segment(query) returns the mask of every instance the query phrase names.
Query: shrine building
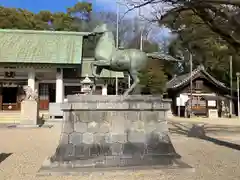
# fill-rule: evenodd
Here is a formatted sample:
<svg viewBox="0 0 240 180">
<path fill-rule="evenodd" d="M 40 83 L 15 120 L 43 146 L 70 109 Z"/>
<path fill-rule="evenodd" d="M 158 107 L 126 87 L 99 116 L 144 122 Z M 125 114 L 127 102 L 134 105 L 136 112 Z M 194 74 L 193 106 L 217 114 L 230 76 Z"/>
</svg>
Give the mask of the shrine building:
<svg viewBox="0 0 240 180">
<path fill-rule="evenodd" d="M 94 58 L 90 57 L 84 57 L 84 49 L 87 50 L 84 43 L 89 33 L 85 32 L 71 32 L 49 31 L 19 30 L 12 30 L 0 29 L 0 110 L 11 111 L 21 109 L 21 101 L 24 95 L 23 86 L 27 85 L 34 89 L 38 89 L 39 97 L 40 110 L 48 110 L 49 106 L 49 103 L 62 103 L 67 95 L 80 93 L 81 89 L 80 81 L 84 79 L 87 74 L 93 80 L 90 64 L 93 62 Z M 96 81 L 97 86 L 95 93 L 104 94 L 104 95 L 114 93 L 109 87 L 115 79 L 116 77 L 123 78 L 123 73 L 117 73 L 106 70 L 101 73 L 101 78 Z M 92 55 L 93 57 L 94 50 L 92 50 Z"/>
<path fill-rule="evenodd" d="M 224 117 L 228 117 L 231 115 L 237 115 L 237 105 L 236 90 L 233 88 L 231 97 L 231 89 L 223 83 L 218 80 L 208 73 L 206 69 L 201 65 L 200 65 L 190 73 L 182 74 L 184 75 L 175 76 L 166 84 L 166 88 L 168 93 L 168 97 L 172 99 L 172 113 L 177 116 L 187 116 L 186 112 L 188 104 L 190 106 L 192 100 L 192 111 L 193 115 L 199 116 L 203 116 L 213 118 Z M 191 86 L 191 80 L 192 82 L 192 89 Z"/>
</svg>

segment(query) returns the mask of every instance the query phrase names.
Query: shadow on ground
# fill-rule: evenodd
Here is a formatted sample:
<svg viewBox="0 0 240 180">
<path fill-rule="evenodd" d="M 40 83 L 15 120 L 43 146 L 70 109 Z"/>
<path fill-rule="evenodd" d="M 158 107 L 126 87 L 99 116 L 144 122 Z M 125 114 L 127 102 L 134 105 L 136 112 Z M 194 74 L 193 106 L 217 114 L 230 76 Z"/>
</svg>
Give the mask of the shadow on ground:
<svg viewBox="0 0 240 180">
<path fill-rule="evenodd" d="M 190 127 L 186 125 L 176 122 L 169 122 L 170 126 L 171 126 L 169 129 L 171 133 L 179 134 L 184 135 L 190 137 L 198 138 L 204 140 L 211 142 L 218 145 L 223 146 L 234 149 L 239 150 L 240 150 L 240 145 L 234 143 L 221 140 L 208 136 L 207 133 L 225 132 L 238 132 L 236 131 L 240 128 L 233 127 L 219 126 L 212 126 L 200 125 L 192 124 Z"/>
<path fill-rule="evenodd" d="M 11 155 L 13 154 L 11 153 L 0 153 L 0 164 L 2 162 Z"/>
</svg>

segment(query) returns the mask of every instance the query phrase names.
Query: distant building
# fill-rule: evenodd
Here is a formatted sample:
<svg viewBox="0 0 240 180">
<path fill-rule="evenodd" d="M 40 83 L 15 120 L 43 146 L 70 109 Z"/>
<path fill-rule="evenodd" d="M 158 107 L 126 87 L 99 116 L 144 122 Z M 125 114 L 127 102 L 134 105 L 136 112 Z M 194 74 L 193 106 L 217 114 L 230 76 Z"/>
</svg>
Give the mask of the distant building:
<svg viewBox="0 0 240 180">
<path fill-rule="evenodd" d="M 80 32 L 64 32 L 44 31 L 22 30 L 10 30 L 0 29 L 0 110 L 21 110 L 21 101 L 24 97 L 23 86 L 28 85 L 33 89 L 37 89 L 39 93 L 40 103 L 40 110 L 48 110 L 50 102 L 57 103 L 63 102 L 67 95 L 79 93 L 81 89 L 80 81 L 88 74 L 91 79 L 92 75 L 90 64 L 95 59 L 91 58 L 84 58 L 83 55 L 84 39 L 88 33 Z M 119 78 L 123 78 L 123 73 L 117 73 L 105 70 L 102 73 L 101 78 L 96 81 L 97 89 L 96 93 L 102 93 L 106 94 L 110 82 L 114 81 L 116 74 Z"/>
<path fill-rule="evenodd" d="M 203 116 L 209 116 L 207 117 L 215 116 L 220 117 L 229 115 L 230 103 L 232 103 L 232 114 L 235 114 L 237 106 L 235 105 L 236 103 L 234 96 L 231 99 L 231 89 L 216 79 L 207 72 L 203 66 L 198 66 L 192 73 L 192 77 L 190 73 L 185 74 L 178 76 L 173 77 L 167 84 L 167 89 L 168 95 L 172 100 L 172 110 L 173 114 L 177 115 L 181 114 L 181 116 L 186 116 L 186 112 L 191 105 L 189 100 L 185 102 L 176 102 L 181 97 L 186 97 L 186 96 L 190 99 L 191 96 L 190 85 L 191 78 L 192 80 L 192 111 L 194 115 Z M 235 89 L 232 93 L 235 94 Z"/>
</svg>

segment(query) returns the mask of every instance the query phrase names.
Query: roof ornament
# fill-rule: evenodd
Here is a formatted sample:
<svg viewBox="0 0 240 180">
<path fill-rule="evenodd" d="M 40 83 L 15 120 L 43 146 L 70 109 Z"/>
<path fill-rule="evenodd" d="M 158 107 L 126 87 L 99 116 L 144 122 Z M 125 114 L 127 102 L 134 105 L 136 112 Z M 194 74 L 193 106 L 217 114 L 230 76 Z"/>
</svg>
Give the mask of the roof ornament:
<svg viewBox="0 0 240 180">
<path fill-rule="evenodd" d="M 87 73 L 85 77 L 81 82 L 81 84 L 85 85 L 86 84 L 93 84 L 93 82 L 89 77 Z"/>
<path fill-rule="evenodd" d="M 198 66 L 198 70 L 205 70 L 205 68 L 203 64 L 202 64 Z"/>
</svg>

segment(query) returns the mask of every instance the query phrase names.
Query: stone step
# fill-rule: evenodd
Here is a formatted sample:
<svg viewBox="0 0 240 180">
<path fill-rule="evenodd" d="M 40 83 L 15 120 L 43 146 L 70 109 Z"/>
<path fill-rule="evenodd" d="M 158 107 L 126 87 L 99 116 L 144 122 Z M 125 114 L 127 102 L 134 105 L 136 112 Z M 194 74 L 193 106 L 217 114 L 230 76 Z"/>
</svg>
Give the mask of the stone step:
<svg viewBox="0 0 240 180">
<path fill-rule="evenodd" d="M 19 123 L 20 121 L 20 114 L 1 114 L 0 112 L 0 123 Z"/>
<path fill-rule="evenodd" d="M 21 119 L 21 112 L 19 111 L 14 112 L 8 111 L 4 111 L 0 112 L 0 124 L 3 123 L 3 124 L 8 123 L 20 123 Z M 43 120 L 49 121 L 50 119 L 47 111 L 40 111 L 39 113 L 39 117 L 45 119 Z"/>
</svg>

